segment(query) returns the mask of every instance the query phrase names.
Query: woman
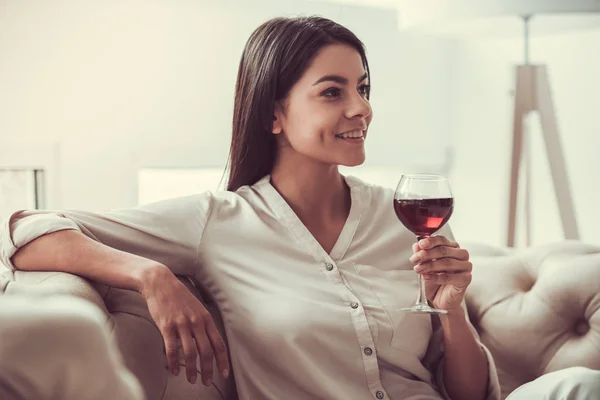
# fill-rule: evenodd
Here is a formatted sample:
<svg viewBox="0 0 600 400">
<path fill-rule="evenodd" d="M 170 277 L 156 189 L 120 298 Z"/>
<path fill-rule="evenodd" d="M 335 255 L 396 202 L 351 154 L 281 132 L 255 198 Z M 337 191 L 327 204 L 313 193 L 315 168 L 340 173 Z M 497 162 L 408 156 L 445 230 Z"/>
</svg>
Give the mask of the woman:
<svg viewBox="0 0 600 400">
<path fill-rule="evenodd" d="M 362 43 L 349 30 L 325 18 L 277 18 L 264 23 L 250 37 L 241 59 L 237 82 L 227 191 L 194 195 L 130 209 L 102 213 L 29 211 L 13 214 L 3 243 L 3 261 L 21 270 L 59 270 L 74 273 L 106 284 L 141 292 L 163 337 L 170 370 L 178 375 L 176 338 L 180 338 L 186 358 L 187 380 L 196 382 L 196 358 L 200 357 L 203 384 L 211 384 L 213 356 L 223 377 L 229 374 L 225 345 L 206 309 L 177 280 L 173 273 L 193 275 L 213 297 L 223 316 L 240 399 L 478 399 L 499 397 L 498 382 L 491 357 L 476 338 L 462 307 L 472 268 L 467 250 L 461 249 L 448 232 L 413 245 L 414 235 L 403 228 L 392 212 L 392 191 L 340 175 L 337 165 L 356 166 L 365 160 L 364 144 L 372 118 L 369 68 Z M 412 302 L 416 288 L 413 268 L 426 275 L 432 305 L 449 311 L 440 318 L 397 311 Z"/>
</svg>

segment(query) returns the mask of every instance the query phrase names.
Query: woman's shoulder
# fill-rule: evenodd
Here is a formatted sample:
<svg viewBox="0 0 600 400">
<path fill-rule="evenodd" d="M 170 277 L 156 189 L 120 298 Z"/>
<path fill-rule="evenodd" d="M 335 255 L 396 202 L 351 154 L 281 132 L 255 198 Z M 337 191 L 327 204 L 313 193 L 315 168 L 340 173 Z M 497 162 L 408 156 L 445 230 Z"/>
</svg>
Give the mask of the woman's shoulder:
<svg viewBox="0 0 600 400">
<path fill-rule="evenodd" d="M 239 190 L 235 192 L 224 190 L 214 190 L 210 191 L 207 191 L 201 194 L 201 196 L 209 200 L 211 209 L 225 209 L 233 207 L 238 207 L 242 203 L 247 202 L 247 195 L 244 191 Z"/>
<path fill-rule="evenodd" d="M 211 207 L 212 211 L 221 211 L 226 213 L 233 209 L 255 208 L 261 204 L 261 196 L 255 185 L 247 185 L 239 188 L 235 191 L 219 190 L 208 192 L 211 200 Z"/>
<path fill-rule="evenodd" d="M 394 196 L 394 189 L 384 186 L 363 180 L 355 176 L 350 175 L 346 176 L 346 180 L 350 187 L 368 195 L 370 198 L 371 202 L 384 202 L 389 201 L 391 202 Z"/>
<path fill-rule="evenodd" d="M 360 195 L 362 207 L 362 214 L 372 221 L 380 221 L 376 223 L 383 221 L 396 220 L 393 203 L 395 189 L 371 182 L 365 181 L 353 176 L 350 176 L 346 178 L 350 186 L 354 189 L 355 193 Z"/>
<path fill-rule="evenodd" d="M 189 215 L 198 212 L 202 214 L 210 214 L 216 209 L 235 207 L 239 203 L 244 201 L 244 196 L 239 193 L 221 190 L 207 190 L 200 192 L 167 198 L 138 205 L 133 209 L 160 214 L 164 211 L 170 213 L 177 212 L 185 215 Z M 121 211 L 119 210 L 110 210 L 113 211 Z"/>
</svg>

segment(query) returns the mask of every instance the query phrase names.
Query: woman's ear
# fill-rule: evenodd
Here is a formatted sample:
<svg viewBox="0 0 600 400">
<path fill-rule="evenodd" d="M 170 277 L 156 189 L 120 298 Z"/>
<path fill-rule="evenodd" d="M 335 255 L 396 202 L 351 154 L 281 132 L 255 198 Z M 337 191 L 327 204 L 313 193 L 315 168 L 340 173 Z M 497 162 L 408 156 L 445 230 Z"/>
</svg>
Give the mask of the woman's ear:
<svg viewBox="0 0 600 400">
<path fill-rule="evenodd" d="M 276 135 L 282 133 L 283 129 L 282 124 L 282 120 L 283 114 L 281 110 L 281 105 L 277 102 L 274 109 L 273 120 L 272 129 L 272 133 Z"/>
</svg>

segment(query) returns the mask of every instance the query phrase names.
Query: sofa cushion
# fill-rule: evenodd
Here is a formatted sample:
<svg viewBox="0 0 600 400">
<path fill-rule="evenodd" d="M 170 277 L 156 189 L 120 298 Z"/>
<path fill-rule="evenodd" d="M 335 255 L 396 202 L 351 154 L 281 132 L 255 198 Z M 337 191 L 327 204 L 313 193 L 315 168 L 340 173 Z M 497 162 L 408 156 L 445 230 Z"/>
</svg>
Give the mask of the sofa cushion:
<svg viewBox="0 0 600 400">
<path fill-rule="evenodd" d="M 538 377 L 545 373 L 573 366 L 583 366 L 600 370 L 600 248 L 573 241 L 567 241 L 513 252 L 475 252 L 471 258 L 474 266 L 472 283 L 467 292 L 467 306 L 471 320 L 481 335 L 481 340 L 493 354 L 498 370 L 504 398 L 517 387 Z"/>
</svg>

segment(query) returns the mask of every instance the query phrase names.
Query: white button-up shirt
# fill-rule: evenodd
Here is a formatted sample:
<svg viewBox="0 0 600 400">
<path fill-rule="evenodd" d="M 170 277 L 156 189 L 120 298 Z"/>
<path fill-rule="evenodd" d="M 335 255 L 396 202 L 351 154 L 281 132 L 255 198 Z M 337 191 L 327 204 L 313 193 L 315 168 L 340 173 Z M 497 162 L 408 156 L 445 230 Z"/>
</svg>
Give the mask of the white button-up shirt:
<svg viewBox="0 0 600 400">
<path fill-rule="evenodd" d="M 214 299 L 223 317 L 238 391 L 240 399 L 387 399 L 418 400 L 446 398 L 442 377 L 443 341 L 438 317 L 404 312 L 398 309 L 414 304 L 418 290 L 416 275 L 409 260 L 415 238 L 398 220 L 393 210 L 393 190 L 367 184 L 353 177 L 345 178 L 351 190 L 351 210 L 337 242 L 328 255 L 272 185 L 267 176 L 254 185 L 242 187 L 236 192 L 206 193 L 163 201 L 134 208 L 96 213 L 80 211 L 26 211 L 13 214 L 2 232 L 1 261 L 14 268 L 9 259 L 18 249 L 41 235 L 65 229 L 77 229 L 92 238 L 112 247 L 162 262 L 176 273 L 194 276 Z M 493 361 L 488 351 L 482 345 L 488 358 L 489 372 L 488 399 L 499 399 L 499 386 Z M 450 230 L 439 232 L 451 237 Z"/>
</svg>

